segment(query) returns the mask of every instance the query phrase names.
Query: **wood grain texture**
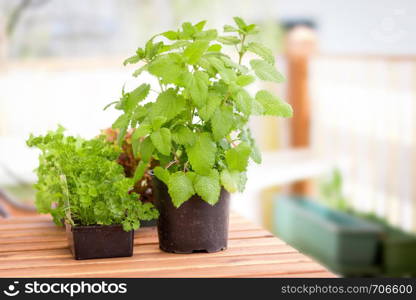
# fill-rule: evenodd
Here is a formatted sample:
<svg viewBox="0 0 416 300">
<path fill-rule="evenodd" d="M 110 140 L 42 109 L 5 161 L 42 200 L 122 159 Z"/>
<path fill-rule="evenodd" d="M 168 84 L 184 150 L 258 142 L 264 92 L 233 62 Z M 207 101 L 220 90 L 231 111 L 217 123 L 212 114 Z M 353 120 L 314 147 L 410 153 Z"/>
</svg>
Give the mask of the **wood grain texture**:
<svg viewBox="0 0 416 300">
<path fill-rule="evenodd" d="M 270 233 L 254 225 L 238 215 L 231 214 L 230 222 L 228 250 L 216 253 L 172 254 L 159 251 L 156 228 L 142 228 L 135 232 L 134 247 L 134 255 L 130 257 L 86 260 L 78 261 L 73 259 L 69 250 L 64 229 L 55 226 L 49 218 L 43 216 L 0 220 L 0 277 L 335 277 L 331 273 L 310 258 L 302 254 L 275 237 Z"/>
</svg>

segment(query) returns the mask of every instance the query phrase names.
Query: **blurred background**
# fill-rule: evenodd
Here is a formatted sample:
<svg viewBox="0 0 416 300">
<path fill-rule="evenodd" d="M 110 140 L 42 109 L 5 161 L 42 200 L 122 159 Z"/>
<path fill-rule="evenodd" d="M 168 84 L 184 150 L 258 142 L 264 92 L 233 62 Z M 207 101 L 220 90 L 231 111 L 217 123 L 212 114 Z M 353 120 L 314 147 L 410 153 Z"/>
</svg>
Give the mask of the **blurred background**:
<svg viewBox="0 0 416 300">
<path fill-rule="evenodd" d="M 262 87 L 276 91 L 294 107 L 294 119 L 253 118 L 250 125 L 263 153 L 263 165 L 250 165 L 246 192 L 232 196 L 234 210 L 266 228 L 300 250 L 323 262 L 336 272 L 345 276 L 416 275 L 416 189 L 414 185 L 416 173 L 416 2 L 412 0 L 349 0 L 228 0 L 91 0 L 87 1 L 53 0 L 0 0 L 0 195 L 1 215 L 33 215 L 33 192 L 31 185 L 36 180 L 33 171 L 37 164 L 37 153 L 28 149 L 24 144 L 30 133 L 43 133 L 61 124 L 72 134 L 92 137 L 111 125 L 118 114 L 113 110 L 102 111 L 105 105 L 119 98 L 123 84 L 137 86 L 139 80 L 131 77 L 133 69 L 122 66 L 122 61 L 154 34 L 176 27 L 184 21 L 208 20 L 208 25 L 219 29 L 232 22 L 232 16 L 241 16 L 249 22 L 259 24 L 263 32 L 259 38 L 275 52 L 277 66 L 287 79 L 283 85 L 267 84 Z M 407 257 L 407 261 L 397 261 L 399 257 Z"/>
</svg>

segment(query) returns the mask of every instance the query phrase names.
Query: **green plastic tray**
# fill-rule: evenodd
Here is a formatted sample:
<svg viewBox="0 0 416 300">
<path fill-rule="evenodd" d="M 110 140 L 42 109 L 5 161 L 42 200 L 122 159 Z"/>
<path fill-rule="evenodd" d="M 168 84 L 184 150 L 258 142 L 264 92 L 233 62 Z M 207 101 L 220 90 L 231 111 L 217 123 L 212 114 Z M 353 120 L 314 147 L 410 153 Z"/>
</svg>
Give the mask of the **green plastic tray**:
<svg viewBox="0 0 416 300">
<path fill-rule="evenodd" d="M 274 222 L 273 227 L 276 234 L 284 240 L 302 252 L 314 257 L 326 265 L 334 272 L 347 276 L 362 276 L 378 274 L 380 270 L 380 236 L 382 232 L 381 226 L 341 212 L 334 211 L 303 197 L 277 197 L 274 202 Z"/>
</svg>

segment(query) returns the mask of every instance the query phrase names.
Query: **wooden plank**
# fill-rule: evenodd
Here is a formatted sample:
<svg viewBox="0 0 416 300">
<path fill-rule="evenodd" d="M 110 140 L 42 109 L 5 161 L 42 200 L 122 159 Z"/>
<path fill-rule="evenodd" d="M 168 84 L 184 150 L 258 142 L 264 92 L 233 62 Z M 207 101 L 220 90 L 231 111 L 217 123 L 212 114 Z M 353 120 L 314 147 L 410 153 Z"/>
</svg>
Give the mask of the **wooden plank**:
<svg viewBox="0 0 416 300">
<path fill-rule="evenodd" d="M 180 273 L 189 276 L 200 274 L 202 269 L 209 269 L 222 267 L 255 266 L 260 269 L 269 265 L 284 264 L 290 264 L 297 265 L 303 263 L 308 263 L 312 260 L 299 253 L 288 253 L 233 256 L 203 254 L 189 255 L 183 255 L 163 253 L 164 256 L 170 256 L 174 259 L 164 259 L 160 260 L 153 256 L 149 260 L 145 260 L 146 254 L 137 255 L 137 259 L 133 260 L 128 258 L 112 259 L 102 260 L 105 262 L 98 264 L 88 260 L 86 263 L 74 263 L 74 261 L 63 266 L 50 266 L 46 268 L 42 267 L 37 268 L 33 267 L 29 268 L 0 270 L 0 277 L 5 276 L 14 277 L 25 276 L 23 277 L 40 276 L 44 277 L 83 276 L 95 276 L 99 277 L 117 273 L 120 277 L 124 274 L 145 274 L 149 272 L 156 273 L 160 272 L 160 275 L 166 275 L 170 273 Z M 322 267 L 314 263 L 316 269 L 322 270 Z M 186 256 L 179 259 L 174 256 Z M 116 260 L 116 263 L 112 263 L 111 260 Z M 290 269 L 294 267 L 287 267 Z"/>
<path fill-rule="evenodd" d="M 228 257 L 235 256 L 260 255 L 284 253 L 299 253 L 295 250 L 285 245 L 277 243 L 271 239 L 264 239 L 253 244 L 248 245 L 239 241 L 234 241 L 229 244 L 229 248 L 226 251 L 208 254 L 204 253 L 196 253 L 189 255 L 178 255 L 162 252 L 157 245 L 139 245 L 134 248 L 134 255 L 131 257 L 94 260 L 90 260 L 74 261 L 68 249 L 66 252 L 59 252 L 55 250 L 45 253 L 39 251 L 28 256 L 15 255 L 18 252 L 13 252 L 1 258 L 0 270 L 21 269 L 37 267 L 69 266 L 78 265 L 87 265 L 112 264 L 115 266 L 120 262 L 128 262 L 132 263 L 144 261 L 158 261 L 162 264 L 169 260 L 183 261 L 189 258 L 193 259 L 198 258 L 209 259 L 213 257 Z"/>
<path fill-rule="evenodd" d="M 337 276 L 327 271 L 324 272 L 320 271 L 312 271 L 310 272 L 294 273 L 288 274 L 284 274 L 284 277 L 291 278 L 295 277 L 298 278 L 336 278 Z M 255 277 L 262 278 L 273 278 L 282 277 L 282 274 L 266 274 L 264 275 L 257 276 Z M 235 276 L 238 277 L 240 276 Z"/>
<path fill-rule="evenodd" d="M 134 257 L 89 260 L 77 261 L 73 259 L 68 248 L 64 229 L 56 227 L 47 217 L 10 219 L 5 222 L 0 221 L 0 277 L 228 277 L 303 276 L 314 274 L 321 276 L 334 276 L 321 266 L 275 237 L 270 233 L 252 224 L 245 219 L 232 214 L 230 219 L 229 248 L 225 251 L 210 254 L 200 253 L 185 255 L 166 253 L 159 250 L 156 228 L 140 228 L 135 235 Z"/>
</svg>

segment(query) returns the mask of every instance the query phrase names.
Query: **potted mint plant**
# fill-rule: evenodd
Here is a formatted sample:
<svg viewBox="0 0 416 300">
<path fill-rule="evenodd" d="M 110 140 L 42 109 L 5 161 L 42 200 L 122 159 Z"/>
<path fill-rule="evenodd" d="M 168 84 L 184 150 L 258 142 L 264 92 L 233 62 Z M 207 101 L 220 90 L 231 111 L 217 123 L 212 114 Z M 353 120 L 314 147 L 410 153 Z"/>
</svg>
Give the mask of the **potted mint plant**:
<svg viewBox="0 0 416 300">
<path fill-rule="evenodd" d="M 133 152 L 141 159 L 136 172 L 139 179 L 147 170 L 153 169 L 154 177 L 153 191 L 160 214 L 158 225 L 160 248 L 166 252 L 187 253 L 198 251 L 214 252 L 227 248 L 229 204 L 229 193 L 243 191 L 246 180 L 246 170 L 250 158 L 257 163 L 261 162 L 260 154 L 247 126 L 250 115 L 269 115 L 288 118 L 293 114 L 290 106 L 268 91 L 260 89 L 253 97 L 245 88 L 259 79 L 279 83 L 284 77 L 274 68 L 274 57 L 269 49 L 249 39 L 259 31 L 255 24 L 246 24 L 240 17 L 234 17 L 236 26 L 224 25 L 225 35 L 219 35 L 216 29 L 204 29 L 205 21 L 194 24 L 186 22 L 177 31 L 169 31 L 153 36 L 143 48 L 138 48 L 135 54 L 126 60 L 125 64 L 143 63 L 132 75 L 137 77 L 145 71 L 157 78 L 158 88 L 144 82 L 128 93 L 123 90 L 121 99 L 113 103 L 122 113 L 112 126 L 120 130 L 119 139 L 131 128 L 135 129 L 132 135 Z M 227 47 L 238 50 L 235 60 L 222 49 Z M 254 55 L 247 64 L 245 58 L 246 52 Z M 150 165 L 151 158 L 158 162 L 156 168 Z"/>
<path fill-rule="evenodd" d="M 39 212 L 51 214 L 56 224 L 61 225 L 64 219 L 66 226 L 70 247 L 75 259 L 81 259 L 126 256 L 131 256 L 133 252 L 133 230 L 140 226 L 140 220 L 149 220 L 157 217 L 158 213 L 151 203 L 143 203 L 137 200 L 138 194 L 128 192 L 135 182 L 130 178 L 125 178 L 123 167 L 116 162 L 120 153 L 113 144 L 106 141 L 104 137 L 88 140 L 63 135 L 64 130 L 61 126 L 56 132 L 49 132 L 46 136 L 30 137 L 27 143 L 30 147 L 38 147 L 41 151 L 37 171 L 38 181 L 35 187 L 37 191 L 35 204 Z"/>
</svg>

